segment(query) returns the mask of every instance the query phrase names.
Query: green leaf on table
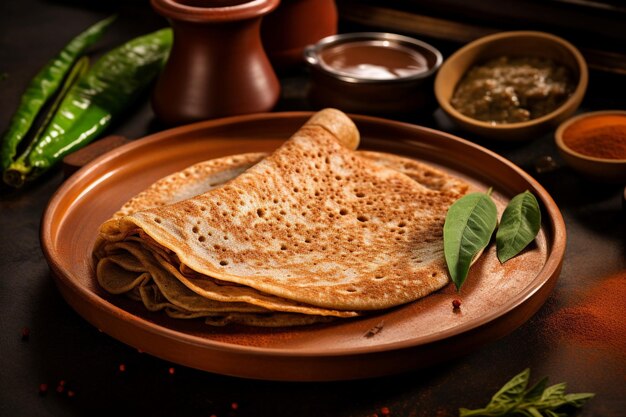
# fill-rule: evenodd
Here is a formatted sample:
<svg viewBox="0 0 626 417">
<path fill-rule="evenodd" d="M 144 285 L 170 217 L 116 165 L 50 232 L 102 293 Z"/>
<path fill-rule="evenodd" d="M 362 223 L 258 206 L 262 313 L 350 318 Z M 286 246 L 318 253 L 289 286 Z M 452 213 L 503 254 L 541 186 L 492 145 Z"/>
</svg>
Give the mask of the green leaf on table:
<svg viewBox="0 0 626 417">
<path fill-rule="evenodd" d="M 468 275 L 471 264 L 488 244 L 497 224 L 497 210 L 495 204 L 487 193 L 469 193 L 451 205 L 447 213 L 443 229 L 444 249 L 445 258 L 451 278 L 458 291 Z"/>
<path fill-rule="evenodd" d="M 528 244 L 534 240 L 540 229 L 541 223 L 541 214 L 537 200 L 533 194 L 526 190 L 525 192 L 517 195 L 510 201 L 503 213 L 496 235 L 497 256 L 501 263 L 503 263 L 520 253 Z"/>
<path fill-rule="evenodd" d="M 530 370 L 526 369 L 506 383 L 492 398 L 490 402 L 483 408 L 470 410 L 465 408 L 459 408 L 459 417 L 481 416 L 486 417 L 511 417 L 515 416 L 538 417 L 567 417 L 573 409 L 581 408 L 586 401 L 595 395 L 590 393 L 565 394 L 566 383 L 560 383 L 547 387 L 547 378 L 542 379 L 530 388 L 526 389 L 530 376 Z"/>
<path fill-rule="evenodd" d="M 566 384 L 564 383 L 560 383 L 551 386 L 545 389 L 539 401 L 543 402 L 556 401 L 560 401 L 564 399 Z"/>
<path fill-rule="evenodd" d="M 575 408 L 581 408 L 587 400 L 592 398 L 596 395 L 593 393 L 574 393 L 570 394 L 566 394 L 565 397 L 567 404 Z"/>
<path fill-rule="evenodd" d="M 523 402 L 533 402 L 539 400 L 547 386 L 548 378 L 544 377 L 524 393 Z"/>
<path fill-rule="evenodd" d="M 487 407 L 488 409 L 497 410 L 505 413 L 517 406 L 523 400 L 530 374 L 530 369 L 525 369 L 524 371 L 515 376 L 504 385 L 492 398 Z"/>
</svg>

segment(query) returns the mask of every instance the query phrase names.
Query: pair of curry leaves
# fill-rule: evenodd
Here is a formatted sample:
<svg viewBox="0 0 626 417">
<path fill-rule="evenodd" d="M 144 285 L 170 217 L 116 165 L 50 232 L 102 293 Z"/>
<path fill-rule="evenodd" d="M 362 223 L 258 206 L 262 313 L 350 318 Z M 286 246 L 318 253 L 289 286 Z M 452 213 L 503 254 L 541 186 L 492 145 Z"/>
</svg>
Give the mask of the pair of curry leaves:
<svg viewBox="0 0 626 417">
<path fill-rule="evenodd" d="M 569 410 L 581 408 L 586 401 L 595 395 L 591 393 L 577 393 L 565 394 L 566 383 L 560 383 L 547 387 L 547 378 L 542 379 L 537 383 L 527 390 L 531 370 L 526 369 L 506 383 L 492 398 L 490 402 L 483 408 L 470 410 L 463 408 L 459 409 L 459 417 L 489 416 L 494 417 L 514 416 L 539 417 L 567 417 Z"/>
<path fill-rule="evenodd" d="M 491 190 L 486 193 L 477 192 L 468 194 L 456 201 L 449 209 L 447 213 L 443 230 L 444 246 L 444 254 L 450 275 L 458 291 L 464 282 L 468 274 L 470 266 L 480 255 L 490 241 L 494 231 L 497 226 L 496 240 L 497 258 L 503 263 L 520 253 L 529 243 L 533 241 L 540 228 L 541 222 L 541 214 L 537 200 L 533 194 L 528 191 L 517 195 L 511 200 L 503 213 L 499 226 L 496 206 L 490 196 Z"/>
</svg>

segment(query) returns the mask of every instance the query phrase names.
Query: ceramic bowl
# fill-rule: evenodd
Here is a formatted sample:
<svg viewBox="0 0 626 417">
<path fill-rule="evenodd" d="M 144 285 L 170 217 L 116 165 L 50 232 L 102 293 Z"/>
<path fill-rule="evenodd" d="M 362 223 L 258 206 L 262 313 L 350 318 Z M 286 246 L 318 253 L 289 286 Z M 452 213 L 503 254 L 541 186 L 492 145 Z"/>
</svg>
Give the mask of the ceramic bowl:
<svg viewBox="0 0 626 417">
<path fill-rule="evenodd" d="M 547 33 L 531 31 L 515 31 L 498 33 L 481 38 L 468 44 L 457 51 L 444 62 L 437 75 L 435 82 L 435 95 L 441 108 L 459 127 L 474 134 L 499 140 L 518 140 L 531 139 L 548 131 L 573 114 L 579 106 L 584 96 L 588 82 L 588 71 L 586 63 L 578 49 L 564 39 Z M 458 83 L 469 69 L 475 65 L 500 56 L 527 56 L 549 58 L 570 69 L 575 81 L 575 89 L 569 98 L 555 110 L 541 117 L 524 122 L 501 124 L 493 124 L 471 118 L 461 113 L 452 106 L 450 102 Z"/>
<path fill-rule="evenodd" d="M 434 75 L 443 61 L 441 53 L 429 44 L 409 37 L 388 33 L 363 32 L 335 35 L 324 38 L 317 43 L 306 48 L 304 52 L 305 59 L 311 71 L 311 87 L 309 93 L 309 98 L 313 105 L 319 107 L 334 107 L 347 112 L 383 115 L 388 114 L 409 114 L 435 103 L 432 91 Z"/>
<path fill-rule="evenodd" d="M 555 132 L 555 140 L 560 153 L 566 163 L 574 169 L 587 176 L 596 180 L 611 182 L 626 182 L 626 159 L 613 159 L 594 157 L 583 154 L 572 149 L 564 142 L 563 137 L 566 130 L 576 123 L 588 118 L 603 115 L 612 115 L 621 116 L 626 119 L 626 111 L 620 110 L 609 110 L 605 111 L 601 111 L 585 113 L 569 119 L 562 123 Z"/>
</svg>

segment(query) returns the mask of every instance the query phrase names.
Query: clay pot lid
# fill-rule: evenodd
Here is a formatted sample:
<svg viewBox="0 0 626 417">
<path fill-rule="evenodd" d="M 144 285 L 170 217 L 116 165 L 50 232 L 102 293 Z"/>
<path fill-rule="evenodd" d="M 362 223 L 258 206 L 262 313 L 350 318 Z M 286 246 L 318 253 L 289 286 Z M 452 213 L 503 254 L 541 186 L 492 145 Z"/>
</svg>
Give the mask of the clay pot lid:
<svg viewBox="0 0 626 417">
<path fill-rule="evenodd" d="M 275 9 L 279 4 L 281 0 L 221 0 L 217 1 L 197 0 L 151 0 L 152 7 L 160 14 L 172 19 L 194 22 L 224 22 L 247 19 L 264 15 Z"/>
</svg>

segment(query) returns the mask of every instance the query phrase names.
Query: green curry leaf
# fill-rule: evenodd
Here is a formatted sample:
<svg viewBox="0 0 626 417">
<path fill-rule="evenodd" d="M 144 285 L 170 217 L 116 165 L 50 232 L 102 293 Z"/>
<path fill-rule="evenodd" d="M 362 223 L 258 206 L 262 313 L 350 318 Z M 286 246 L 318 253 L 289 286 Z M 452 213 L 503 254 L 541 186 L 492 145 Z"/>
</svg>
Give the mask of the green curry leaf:
<svg viewBox="0 0 626 417">
<path fill-rule="evenodd" d="M 573 409 L 581 408 L 588 399 L 592 398 L 595 394 L 587 393 L 565 394 L 566 383 L 560 383 L 547 387 L 547 377 L 541 380 L 526 391 L 530 375 L 530 370 L 526 369 L 506 383 L 492 398 L 490 402 L 483 408 L 470 410 L 465 408 L 459 408 L 459 417 L 470 417 L 474 416 L 491 417 L 511 417 L 515 416 L 538 417 L 567 417 Z"/>
<path fill-rule="evenodd" d="M 475 259 L 488 244 L 497 224 L 497 210 L 495 204 L 487 193 L 471 193 L 464 196 L 451 205 L 447 213 L 443 229 L 444 253 L 450 275 L 458 291 L 468 275 L 470 266 Z"/>
<path fill-rule="evenodd" d="M 539 400 L 546 388 L 548 379 L 547 377 L 544 377 L 533 386 L 525 392 L 523 400 L 525 402 L 533 402 Z"/>
<path fill-rule="evenodd" d="M 509 381 L 497 392 L 496 392 L 487 406 L 487 408 L 499 410 L 504 413 L 516 407 L 523 399 L 530 375 L 530 369 L 527 368 L 522 372 L 514 377 Z"/>
<path fill-rule="evenodd" d="M 496 243 L 498 260 L 503 263 L 520 253 L 528 244 L 534 240 L 540 229 L 541 223 L 541 214 L 537 200 L 533 194 L 526 190 L 525 192 L 517 195 L 510 201 L 502 215 L 501 221 L 496 234 Z"/>
</svg>

